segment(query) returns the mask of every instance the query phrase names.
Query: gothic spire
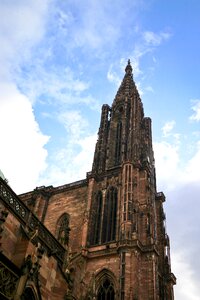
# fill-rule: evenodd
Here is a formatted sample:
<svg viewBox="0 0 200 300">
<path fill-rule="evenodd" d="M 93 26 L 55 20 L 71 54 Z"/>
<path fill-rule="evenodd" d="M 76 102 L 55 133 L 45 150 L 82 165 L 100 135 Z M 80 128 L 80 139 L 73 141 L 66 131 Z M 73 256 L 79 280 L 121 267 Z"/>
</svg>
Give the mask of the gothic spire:
<svg viewBox="0 0 200 300">
<path fill-rule="evenodd" d="M 133 79 L 132 68 L 131 63 L 129 58 L 127 65 L 125 69 L 125 74 L 120 86 L 115 97 L 113 104 L 114 105 L 119 101 L 120 101 L 122 97 L 126 96 L 130 96 L 136 90 L 137 90 Z"/>
</svg>

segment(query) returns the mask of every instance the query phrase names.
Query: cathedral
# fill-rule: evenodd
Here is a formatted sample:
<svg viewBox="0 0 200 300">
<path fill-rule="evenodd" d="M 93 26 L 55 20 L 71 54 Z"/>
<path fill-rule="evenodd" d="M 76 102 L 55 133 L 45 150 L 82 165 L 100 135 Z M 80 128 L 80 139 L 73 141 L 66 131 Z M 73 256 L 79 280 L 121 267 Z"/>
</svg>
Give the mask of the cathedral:
<svg viewBox="0 0 200 300">
<path fill-rule="evenodd" d="M 134 81 L 130 61 L 128 61 L 123 79 L 111 106 L 103 104 L 97 141 L 91 171 L 87 173 L 85 179 L 56 187 L 50 186 L 41 186 L 21 195 L 16 195 L 1 173 L 0 180 L 0 299 L 51 300 L 174 300 L 173 286 L 176 282 L 176 278 L 171 271 L 170 254 L 170 244 L 165 225 L 165 214 L 163 208 L 165 197 L 163 192 L 158 192 L 156 186 L 156 177 L 152 142 L 151 119 L 144 116 L 143 105 Z"/>
</svg>

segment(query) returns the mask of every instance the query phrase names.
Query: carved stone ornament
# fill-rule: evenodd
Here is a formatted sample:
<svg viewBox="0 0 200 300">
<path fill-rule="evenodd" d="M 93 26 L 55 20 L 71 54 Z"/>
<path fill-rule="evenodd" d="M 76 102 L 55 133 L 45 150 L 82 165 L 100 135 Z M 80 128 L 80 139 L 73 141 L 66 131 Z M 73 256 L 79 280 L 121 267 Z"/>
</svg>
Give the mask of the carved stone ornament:
<svg viewBox="0 0 200 300">
<path fill-rule="evenodd" d="M 11 299 L 11 298 L 14 294 L 16 286 L 18 280 L 18 276 L 15 274 L 1 262 L 0 263 L 0 299 L 2 299 L 1 296 L 2 295 L 6 297 L 7 299 Z"/>
</svg>

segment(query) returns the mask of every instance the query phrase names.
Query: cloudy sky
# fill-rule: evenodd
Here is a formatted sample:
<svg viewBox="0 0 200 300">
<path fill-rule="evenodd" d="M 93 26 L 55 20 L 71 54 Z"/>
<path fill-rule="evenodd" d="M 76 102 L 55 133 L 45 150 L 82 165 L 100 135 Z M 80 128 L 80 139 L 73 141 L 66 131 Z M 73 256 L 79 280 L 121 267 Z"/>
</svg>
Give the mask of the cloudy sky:
<svg viewBox="0 0 200 300">
<path fill-rule="evenodd" d="M 135 80 L 143 100 L 145 115 L 153 119 L 153 135 L 157 174 L 157 183 L 158 191 L 163 191 L 167 198 L 165 205 L 167 216 L 167 227 L 171 240 L 171 250 L 172 268 L 177 278 L 177 285 L 175 289 L 175 300 L 198 300 L 200 292 L 200 219 L 199 215 L 200 205 L 200 130 L 199 126 L 200 120 L 200 2 L 196 0 L 71 0 L 66 1 L 46 0 L 0 0 L 0 161 L 0 168 L 16 193 L 23 193 L 41 185 L 59 185 L 85 178 L 86 172 L 91 170 L 94 148 L 99 125 L 101 105 L 105 103 L 111 104 L 124 73 L 127 60 L 131 59 Z"/>
</svg>

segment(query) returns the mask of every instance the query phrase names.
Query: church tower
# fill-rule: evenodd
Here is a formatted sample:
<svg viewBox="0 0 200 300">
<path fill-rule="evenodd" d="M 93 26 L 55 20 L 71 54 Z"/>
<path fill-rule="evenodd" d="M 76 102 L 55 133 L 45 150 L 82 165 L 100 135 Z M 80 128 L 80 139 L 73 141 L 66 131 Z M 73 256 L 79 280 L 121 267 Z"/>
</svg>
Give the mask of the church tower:
<svg viewBox="0 0 200 300">
<path fill-rule="evenodd" d="M 176 280 L 171 271 L 169 241 L 165 228 L 165 215 L 163 210 L 164 194 L 156 191 L 156 181 L 154 161 L 154 155 L 152 147 L 151 119 L 144 116 L 143 106 L 137 88 L 133 79 L 132 68 L 129 60 L 125 70 L 125 74 L 111 107 L 107 104 L 103 105 L 100 124 L 93 162 L 92 170 L 88 175 L 88 185 L 89 189 L 88 198 L 88 222 L 85 222 L 82 247 L 86 249 L 89 256 L 88 270 L 91 262 L 95 265 L 96 287 L 94 293 L 97 300 L 110 299 L 138 299 L 145 300 L 154 299 L 173 300 L 173 286 Z"/>
<path fill-rule="evenodd" d="M 30 291 L 42 295 L 31 299 L 66 300 L 174 300 L 173 286 L 176 282 L 176 278 L 171 271 L 169 238 L 166 232 L 163 205 L 166 196 L 161 192 L 157 192 L 151 129 L 151 119 L 144 116 L 143 106 L 134 81 L 130 61 L 128 61 L 123 79 L 111 107 L 103 104 L 100 124 L 93 162 L 92 171 L 87 173 L 87 178 L 57 187 L 49 186 L 41 186 L 17 197 L 4 180 L 0 178 L 0 198 L 4 208 L 8 208 L 10 216 L 6 219 L 7 212 L 0 209 L 2 223 L 5 229 L 0 231 L 0 238 L 4 253 L 4 263 L 3 268 L 7 265 L 7 272 L 13 265 L 13 270 L 17 270 L 15 276 L 17 294 L 24 292 L 24 299 L 30 299 Z M 23 260 L 29 258 L 32 262 L 31 272 L 26 271 L 26 277 L 19 272 L 24 268 Z M 6 289 L 0 289 L 0 293 L 7 293 Z"/>
</svg>

